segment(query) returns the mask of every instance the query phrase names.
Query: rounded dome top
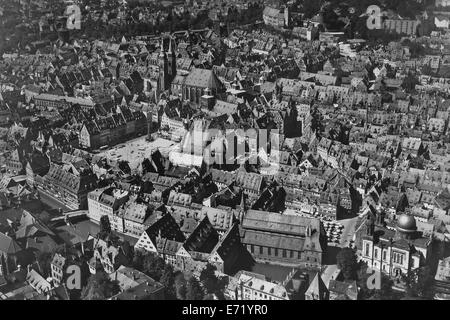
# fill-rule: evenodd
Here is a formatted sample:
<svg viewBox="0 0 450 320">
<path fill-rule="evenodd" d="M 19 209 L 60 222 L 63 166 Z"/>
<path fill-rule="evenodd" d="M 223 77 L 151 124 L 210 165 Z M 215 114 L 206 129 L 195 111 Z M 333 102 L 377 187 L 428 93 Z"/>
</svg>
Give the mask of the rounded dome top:
<svg viewBox="0 0 450 320">
<path fill-rule="evenodd" d="M 400 231 L 409 233 L 414 232 L 415 232 L 417 228 L 416 225 L 416 221 L 414 217 L 410 215 L 405 214 L 401 214 L 403 215 L 400 215 L 397 221 L 397 229 Z"/>
</svg>

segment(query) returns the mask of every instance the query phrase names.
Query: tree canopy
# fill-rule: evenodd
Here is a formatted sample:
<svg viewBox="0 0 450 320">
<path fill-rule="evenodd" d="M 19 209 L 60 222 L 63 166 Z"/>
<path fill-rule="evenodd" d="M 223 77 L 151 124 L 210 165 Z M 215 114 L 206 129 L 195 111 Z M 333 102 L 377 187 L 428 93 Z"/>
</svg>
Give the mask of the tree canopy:
<svg viewBox="0 0 450 320">
<path fill-rule="evenodd" d="M 100 222 L 99 224 L 100 228 L 99 235 L 100 238 L 104 239 L 109 235 L 111 234 L 112 228 L 111 230 L 111 225 L 109 219 L 110 218 L 106 215 L 104 215 L 100 218 Z"/>
<path fill-rule="evenodd" d="M 175 284 L 175 290 L 176 298 L 179 300 L 184 300 L 186 299 L 187 287 L 187 283 L 183 274 L 181 273 L 175 277 L 175 281 L 174 286 Z"/>
<path fill-rule="evenodd" d="M 345 279 L 348 280 L 354 280 L 356 277 L 356 273 L 358 269 L 358 265 L 356 255 L 353 249 L 349 248 L 344 248 L 340 250 L 336 257 L 337 259 L 337 264 L 339 268 L 342 272 Z"/>
<path fill-rule="evenodd" d="M 186 300 L 203 300 L 205 295 L 199 281 L 193 276 L 192 276 L 188 279 L 186 289 Z"/>
<path fill-rule="evenodd" d="M 216 267 L 208 263 L 205 268 L 201 271 L 200 278 L 200 280 L 207 293 L 214 293 L 219 290 L 218 285 L 218 281 L 219 283 L 217 276 L 215 275 Z"/>
<path fill-rule="evenodd" d="M 118 283 L 110 279 L 107 273 L 103 270 L 98 270 L 95 274 L 91 275 L 86 286 L 82 292 L 82 300 L 104 300 L 109 298 L 118 293 L 119 293 L 120 289 Z"/>
<path fill-rule="evenodd" d="M 432 299 L 434 295 L 434 278 L 432 273 L 430 267 L 424 266 L 410 272 L 408 276 L 406 276 L 406 297 L 413 298 L 419 298 Z"/>
</svg>

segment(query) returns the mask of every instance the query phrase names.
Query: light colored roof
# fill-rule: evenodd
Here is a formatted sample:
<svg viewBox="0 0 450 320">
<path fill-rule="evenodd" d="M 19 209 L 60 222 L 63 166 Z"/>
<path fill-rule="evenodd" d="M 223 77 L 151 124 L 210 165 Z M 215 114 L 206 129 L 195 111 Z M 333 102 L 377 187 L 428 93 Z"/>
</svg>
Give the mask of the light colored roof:
<svg viewBox="0 0 450 320">
<path fill-rule="evenodd" d="M 328 291 L 319 273 L 317 273 L 305 294 L 306 295 L 311 295 L 317 300 L 321 299 L 324 293 Z"/>
<path fill-rule="evenodd" d="M 91 100 L 78 97 L 61 96 L 50 94 L 45 93 L 37 95 L 33 98 L 36 99 L 44 100 L 57 101 L 66 101 L 69 103 L 74 104 L 78 104 L 88 106 L 94 106 L 94 102 Z"/>
<path fill-rule="evenodd" d="M 0 252 L 8 254 L 14 254 L 22 250 L 15 240 L 10 237 L 0 232 Z"/>
<path fill-rule="evenodd" d="M 243 273 L 239 276 L 239 282 L 243 284 L 243 286 L 256 290 L 268 295 L 274 296 L 281 299 L 288 299 L 287 291 L 282 285 L 275 283 L 267 281 L 258 277 L 256 277 Z"/>
<path fill-rule="evenodd" d="M 263 16 L 269 16 L 274 17 L 278 16 L 278 15 L 280 12 L 280 10 L 275 8 L 269 7 L 265 7 L 265 8 L 263 12 Z"/>
<path fill-rule="evenodd" d="M 318 219 L 289 215 L 285 215 L 277 213 L 254 210 L 249 210 L 244 217 L 242 226 L 247 229 L 254 229 L 271 232 L 279 232 L 303 237 L 306 233 L 307 226 L 311 226 L 311 230 L 319 230 L 320 222 Z"/>
<path fill-rule="evenodd" d="M 234 214 L 232 211 L 222 210 L 222 209 L 203 206 L 201 210 L 200 216 L 200 220 L 201 220 L 206 216 L 208 216 L 208 218 L 211 223 L 216 229 L 223 230 L 227 230 L 232 226 L 234 219 Z"/>
</svg>

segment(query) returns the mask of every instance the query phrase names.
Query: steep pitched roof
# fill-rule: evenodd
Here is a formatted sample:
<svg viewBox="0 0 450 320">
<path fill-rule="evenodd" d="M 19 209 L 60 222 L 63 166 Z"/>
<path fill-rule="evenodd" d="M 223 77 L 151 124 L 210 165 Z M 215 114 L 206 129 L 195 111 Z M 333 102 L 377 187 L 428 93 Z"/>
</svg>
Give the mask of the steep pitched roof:
<svg viewBox="0 0 450 320">
<path fill-rule="evenodd" d="M 317 273 L 305 294 L 307 296 L 311 296 L 316 300 L 323 300 L 327 297 L 328 293 L 328 290 L 321 277 L 319 273 Z"/>
<path fill-rule="evenodd" d="M 7 254 L 14 254 L 22 250 L 15 240 L 8 236 L 0 232 L 0 252 Z"/>
<path fill-rule="evenodd" d="M 185 79 L 185 85 L 189 86 L 198 87 L 204 88 L 215 89 L 222 87 L 222 84 L 215 74 L 212 70 L 196 68 L 194 68 Z"/>
</svg>

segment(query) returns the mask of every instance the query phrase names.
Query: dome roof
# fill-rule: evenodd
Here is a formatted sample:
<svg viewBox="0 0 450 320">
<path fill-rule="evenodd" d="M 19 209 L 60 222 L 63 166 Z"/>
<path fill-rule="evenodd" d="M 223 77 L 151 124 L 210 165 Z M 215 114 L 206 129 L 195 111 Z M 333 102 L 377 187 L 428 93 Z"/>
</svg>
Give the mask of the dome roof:
<svg viewBox="0 0 450 320">
<path fill-rule="evenodd" d="M 415 218 L 412 215 L 402 214 L 398 217 L 397 224 L 397 229 L 402 232 L 406 232 L 408 233 L 415 232 L 417 228 L 416 226 L 416 222 Z"/>
</svg>

